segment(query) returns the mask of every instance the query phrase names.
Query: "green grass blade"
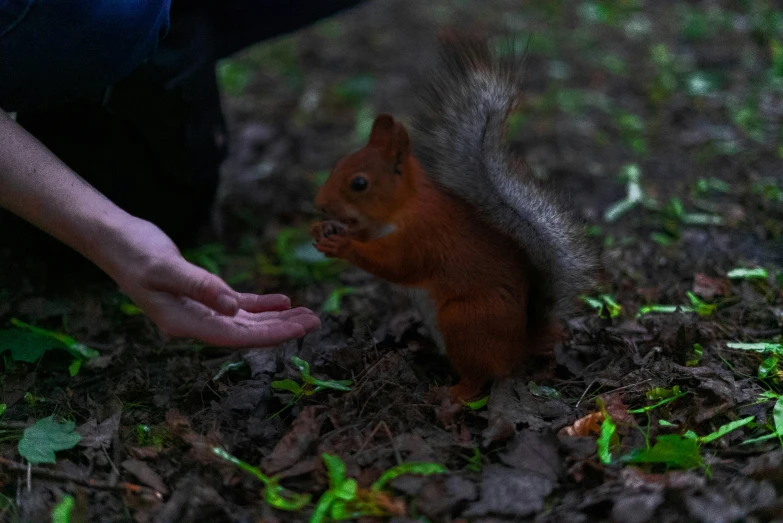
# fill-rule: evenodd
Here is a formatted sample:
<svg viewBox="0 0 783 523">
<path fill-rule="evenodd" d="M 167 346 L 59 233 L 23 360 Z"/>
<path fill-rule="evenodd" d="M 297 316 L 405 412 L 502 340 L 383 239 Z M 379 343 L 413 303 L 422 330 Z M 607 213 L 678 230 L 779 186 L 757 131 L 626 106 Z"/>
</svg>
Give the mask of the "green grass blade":
<svg viewBox="0 0 783 523">
<path fill-rule="evenodd" d="M 610 448 L 612 438 L 616 431 L 616 425 L 611 418 L 607 418 L 602 422 L 600 435 L 597 441 L 598 455 L 601 462 L 607 465 L 611 463 L 612 458 Z"/>
<path fill-rule="evenodd" d="M 731 432 L 748 424 L 754 420 L 755 416 L 750 416 L 745 418 L 728 423 L 720 427 L 715 431 L 705 436 L 700 437 L 698 440 L 702 444 L 711 442 Z"/>
<path fill-rule="evenodd" d="M 422 475 L 424 476 L 447 473 L 447 469 L 442 465 L 437 463 L 412 462 L 410 463 L 404 463 L 391 468 L 384 472 L 382 476 L 372 484 L 371 491 L 379 491 L 383 489 L 387 483 L 402 475 Z"/>
</svg>

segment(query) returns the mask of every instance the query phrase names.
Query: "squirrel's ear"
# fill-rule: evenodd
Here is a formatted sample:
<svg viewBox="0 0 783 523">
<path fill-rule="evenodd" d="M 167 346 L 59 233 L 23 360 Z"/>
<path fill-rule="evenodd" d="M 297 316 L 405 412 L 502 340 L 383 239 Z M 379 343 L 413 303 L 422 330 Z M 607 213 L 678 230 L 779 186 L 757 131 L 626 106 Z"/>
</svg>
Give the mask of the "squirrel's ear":
<svg viewBox="0 0 783 523">
<path fill-rule="evenodd" d="M 394 168 L 397 173 L 401 173 L 401 165 L 408 157 L 410 149 L 410 138 L 404 126 L 400 123 L 396 123 L 394 127 L 394 136 L 389 148 L 393 156 L 395 164 Z"/>
<path fill-rule="evenodd" d="M 369 140 L 368 145 L 380 148 L 384 148 L 391 142 L 395 129 L 395 123 L 393 117 L 388 114 L 379 114 L 376 118 L 373 124 Z"/>
</svg>

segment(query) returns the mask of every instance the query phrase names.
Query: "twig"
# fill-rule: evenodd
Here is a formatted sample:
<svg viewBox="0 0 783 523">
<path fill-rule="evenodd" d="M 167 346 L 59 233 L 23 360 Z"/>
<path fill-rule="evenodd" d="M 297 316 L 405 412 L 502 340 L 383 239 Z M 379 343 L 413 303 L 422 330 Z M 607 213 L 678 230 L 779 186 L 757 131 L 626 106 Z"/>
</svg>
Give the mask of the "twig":
<svg viewBox="0 0 783 523">
<path fill-rule="evenodd" d="M 33 423 L 8 421 L 9 422 L 4 422 L 0 423 L 0 430 L 10 430 L 25 429 L 33 425 L 31 424 Z"/>
<path fill-rule="evenodd" d="M 32 475 L 44 477 L 52 479 L 71 482 L 92 488 L 106 490 L 120 490 L 128 493 L 141 494 L 149 494 L 160 500 L 164 498 L 160 492 L 144 486 L 123 482 L 113 485 L 108 482 L 82 478 L 66 473 L 39 467 L 34 467 L 0 457 L 0 468 L 6 467 L 12 470 L 27 473 L 28 477 Z"/>
<path fill-rule="evenodd" d="M 595 378 L 585 389 L 584 391 L 577 402 L 574 408 L 578 408 L 580 404 L 589 390 L 596 382 Z"/>
<path fill-rule="evenodd" d="M 396 445 L 395 441 L 387 424 L 385 421 L 381 421 L 394 451 L 396 460 L 398 465 L 401 465 L 403 462 L 400 452 Z"/>
</svg>

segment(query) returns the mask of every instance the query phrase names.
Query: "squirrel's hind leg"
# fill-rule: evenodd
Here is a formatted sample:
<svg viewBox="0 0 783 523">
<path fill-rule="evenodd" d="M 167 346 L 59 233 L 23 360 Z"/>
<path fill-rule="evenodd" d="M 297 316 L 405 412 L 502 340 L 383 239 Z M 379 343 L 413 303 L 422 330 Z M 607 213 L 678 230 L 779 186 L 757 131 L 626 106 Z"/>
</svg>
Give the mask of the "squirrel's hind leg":
<svg viewBox="0 0 783 523">
<path fill-rule="evenodd" d="M 525 339 L 525 320 L 523 315 L 509 315 L 508 309 L 500 311 L 478 306 L 475 302 L 451 302 L 441 309 L 438 315 L 438 326 L 445 342 L 446 354 L 453 366 L 460 376 L 460 380 L 451 390 L 451 397 L 453 401 L 477 399 L 489 381 L 507 376 L 516 372 L 521 366 L 524 354 L 522 349 Z"/>
</svg>

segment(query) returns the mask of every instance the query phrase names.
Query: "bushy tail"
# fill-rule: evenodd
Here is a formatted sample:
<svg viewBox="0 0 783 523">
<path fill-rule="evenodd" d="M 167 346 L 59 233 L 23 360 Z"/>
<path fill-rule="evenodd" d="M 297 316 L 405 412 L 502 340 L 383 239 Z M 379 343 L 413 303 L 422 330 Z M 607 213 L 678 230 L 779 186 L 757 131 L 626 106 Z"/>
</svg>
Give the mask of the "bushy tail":
<svg viewBox="0 0 783 523">
<path fill-rule="evenodd" d="M 543 305 L 554 304 L 557 313 L 566 313 L 577 292 L 585 290 L 592 284 L 597 265 L 596 255 L 584 239 L 584 231 L 560 202 L 557 196 L 541 187 L 527 172 L 522 160 L 510 152 L 505 141 L 506 119 L 520 100 L 523 68 L 521 59 L 512 52 L 501 55 L 493 51 L 488 41 L 482 38 L 450 33 L 440 36 L 442 66 L 433 71 L 421 93 L 422 106 L 413 118 L 415 154 L 433 181 L 474 205 L 492 225 L 517 241 L 524 247 L 540 278 L 536 286 Z"/>
</svg>

